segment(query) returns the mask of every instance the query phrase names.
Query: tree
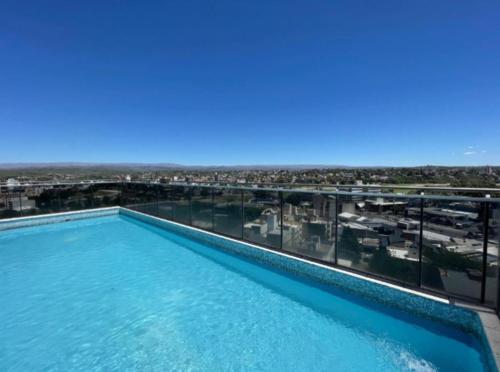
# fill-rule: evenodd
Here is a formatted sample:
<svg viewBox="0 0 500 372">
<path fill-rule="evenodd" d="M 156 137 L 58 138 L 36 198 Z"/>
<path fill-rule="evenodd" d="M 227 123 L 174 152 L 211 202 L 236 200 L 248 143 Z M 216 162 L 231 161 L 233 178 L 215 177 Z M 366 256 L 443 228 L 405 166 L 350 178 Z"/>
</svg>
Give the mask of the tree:
<svg viewBox="0 0 500 372">
<path fill-rule="evenodd" d="M 416 282 L 417 278 L 417 272 L 418 268 L 416 262 L 404 260 L 392 257 L 386 247 L 379 247 L 374 253 L 369 263 L 370 271 L 385 276 L 412 283 Z"/>
<path fill-rule="evenodd" d="M 357 238 L 354 233 L 350 227 L 345 227 L 339 240 L 339 253 L 344 253 L 347 258 L 351 259 L 354 264 L 358 264 L 361 258 L 361 254 L 362 250 Z"/>
</svg>

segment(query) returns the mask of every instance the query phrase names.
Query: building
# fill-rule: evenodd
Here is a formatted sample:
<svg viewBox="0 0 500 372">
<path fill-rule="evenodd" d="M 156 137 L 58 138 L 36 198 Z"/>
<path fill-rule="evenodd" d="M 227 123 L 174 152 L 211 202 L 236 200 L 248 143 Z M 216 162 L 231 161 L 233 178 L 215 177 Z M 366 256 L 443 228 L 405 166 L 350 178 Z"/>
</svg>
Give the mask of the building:
<svg viewBox="0 0 500 372">
<path fill-rule="evenodd" d="M 2 198 L 3 200 L 4 209 L 19 212 L 26 210 L 36 209 L 36 201 L 29 198 L 25 196 L 20 196 L 6 195 Z"/>
<path fill-rule="evenodd" d="M 389 210 L 395 212 L 404 210 L 408 203 L 407 201 L 395 200 L 387 200 L 378 196 L 376 199 L 367 199 L 365 202 L 366 206 L 369 211 L 381 213 Z"/>
</svg>

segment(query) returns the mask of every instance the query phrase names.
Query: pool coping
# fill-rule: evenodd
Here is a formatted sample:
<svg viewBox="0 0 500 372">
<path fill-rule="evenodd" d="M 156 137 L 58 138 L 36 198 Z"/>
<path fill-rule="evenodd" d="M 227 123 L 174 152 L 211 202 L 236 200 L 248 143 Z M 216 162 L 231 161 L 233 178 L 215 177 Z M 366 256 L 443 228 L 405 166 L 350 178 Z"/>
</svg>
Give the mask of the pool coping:
<svg viewBox="0 0 500 372">
<path fill-rule="evenodd" d="M 114 215 L 119 214 L 120 208 L 119 206 L 114 206 L 110 207 L 98 208 L 73 211 L 67 211 L 54 213 L 12 218 L 4 219 L 0 219 L 0 232 L 24 227 L 38 226 L 43 225 L 62 222 L 73 221 L 77 220 L 97 217 Z"/>
<path fill-rule="evenodd" d="M 325 284 L 344 288 L 338 283 L 331 283 L 332 278 L 339 275 L 374 286 L 379 286 L 388 290 L 402 294 L 403 303 L 405 296 L 413 296 L 422 301 L 417 306 L 413 305 L 414 313 L 424 317 L 426 312 L 437 311 L 436 320 L 440 321 L 441 317 L 450 324 L 475 335 L 490 354 L 488 364 L 500 371 L 500 320 L 494 310 L 483 307 L 455 301 L 451 302 L 445 298 L 414 290 L 338 268 L 311 261 L 291 255 L 285 252 L 273 250 L 250 242 L 243 241 L 191 226 L 147 214 L 119 206 L 107 207 L 76 211 L 69 211 L 39 215 L 4 219 L 0 220 L 0 232 L 18 228 L 43 225 L 99 217 L 115 215 L 125 215 L 147 223 L 176 232 L 185 235 L 187 231 L 196 234 L 192 237 L 197 240 L 203 240 L 211 245 L 234 254 L 245 257 L 260 260 L 257 256 L 261 253 L 277 260 L 283 259 L 293 264 L 290 273 L 301 276 L 297 272 L 301 266 L 309 268 L 313 273 L 304 277 L 323 282 L 314 277 L 324 275 L 313 272 L 316 268 L 331 276 Z M 237 247 L 245 247 L 250 248 L 250 256 L 238 251 Z M 393 303 L 393 307 L 412 312 L 410 309 L 404 309 L 409 305 L 399 306 Z M 380 303 L 385 303 L 383 298 L 376 299 L 376 294 L 370 299 Z M 474 315 L 478 320 L 476 325 L 472 317 L 468 316 L 467 312 Z M 469 329 L 460 326 L 460 322 L 468 324 Z M 271 266 L 275 266 L 274 262 L 263 262 Z M 276 264 L 276 268 L 283 269 L 280 264 Z M 226 246 L 228 242 L 232 247 Z M 361 297 L 367 297 L 360 293 Z M 464 319 L 460 319 L 461 314 Z"/>
<path fill-rule="evenodd" d="M 500 320 L 498 316 L 493 309 L 487 309 L 480 307 L 471 306 L 467 304 L 461 304 L 458 306 L 468 307 L 477 313 L 481 322 L 485 336 L 493 357 L 496 364 L 497 369 L 500 369 Z"/>
<path fill-rule="evenodd" d="M 499 369 L 500 363 L 500 323 L 497 315 L 484 312 L 479 313 L 479 314 L 483 328 L 496 364 L 497 369 Z"/>
</svg>

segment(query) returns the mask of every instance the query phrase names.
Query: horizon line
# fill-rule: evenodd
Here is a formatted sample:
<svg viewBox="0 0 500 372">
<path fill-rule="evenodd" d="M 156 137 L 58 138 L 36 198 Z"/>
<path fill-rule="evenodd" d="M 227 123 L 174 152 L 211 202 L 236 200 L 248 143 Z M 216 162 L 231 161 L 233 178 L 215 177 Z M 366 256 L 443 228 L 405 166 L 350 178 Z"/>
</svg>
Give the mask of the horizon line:
<svg viewBox="0 0 500 372">
<path fill-rule="evenodd" d="M 66 162 L 62 161 L 54 162 L 0 162 L 0 169 L 32 168 L 57 167 L 57 166 L 66 168 L 77 167 L 110 166 L 121 167 L 141 167 L 182 168 L 270 168 L 277 169 L 281 168 L 316 169 L 320 168 L 333 169 L 350 168 L 354 169 L 375 168 L 415 168 L 438 167 L 447 167 L 451 168 L 455 167 L 462 168 L 495 167 L 500 167 L 500 165 L 488 164 L 465 165 L 451 164 L 436 164 L 414 165 L 358 165 L 336 164 L 293 163 L 271 164 L 213 164 L 209 165 L 193 164 L 187 164 L 163 162 L 95 162 L 73 161 Z"/>
</svg>

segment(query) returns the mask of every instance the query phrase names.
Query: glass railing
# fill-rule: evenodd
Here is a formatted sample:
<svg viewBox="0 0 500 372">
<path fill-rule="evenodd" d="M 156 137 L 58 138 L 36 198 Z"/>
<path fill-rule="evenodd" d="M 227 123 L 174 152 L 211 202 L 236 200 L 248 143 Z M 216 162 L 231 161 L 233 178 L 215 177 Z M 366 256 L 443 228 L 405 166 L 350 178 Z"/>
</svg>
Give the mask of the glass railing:
<svg viewBox="0 0 500 372">
<path fill-rule="evenodd" d="M 250 242 L 277 249 L 282 248 L 282 216 L 281 197 L 280 192 L 254 190 L 256 191 L 244 190 L 243 195 L 243 239 Z"/>
<path fill-rule="evenodd" d="M 224 186 L 188 185 L 170 185 L 154 183 L 109 183 L 64 184 L 0 187 L 0 218 L 11 218 L 59 212 L 111 206 L 123 206 L 137 211 L 199 228 L 317 262 L 389 281 L 404 286 L 498 309 L 498 301 L 500 289 L 498 275 L 500 227 L 500 198 L 489 197 L 454 196 L 452 190 L 442 195 L 389 193 L 385 190 L 329 190 Z"/>
<path fill-rule="evenodd" d="M 419 268 L 420 250 L 420 220 L 418 215 L 420 211 L 421 200 L 416 198 L 366 196 L 352 194 L 338 196 L 338 213 L 337 217 L 338 229 L 338 264 L 364 272 L 378 275 L 414 286 L 418 285 L 420 276 Z"/>
<path fill-rule="evenodd" d="M 283 240 L 282 249 L 291 253 L 321 261 L 331 263 L 335 263 L 335 238 L 336 234 L 335 223 L 335 218 L 336 200 L 335 196 L 302 192 L 283 192 L 282 210 L 283 216 Z"/>
<path fill-rule="evenodd" d="M 191 199 L 191 221 L 192 225 L 206 230 L 213 230 L 213 205 L 214 207 L 213 198 L 213 190 L 209 188 L 197 187 L 192 188 Z"/>
<path fill-rule="evenodd" d="M 243 236 L 243 191 L 237 189 L 216 188 L 212 189 L 213 197 L 213 231 L 225 235 L 241 239 Z"/>
</svg>

